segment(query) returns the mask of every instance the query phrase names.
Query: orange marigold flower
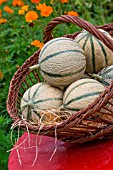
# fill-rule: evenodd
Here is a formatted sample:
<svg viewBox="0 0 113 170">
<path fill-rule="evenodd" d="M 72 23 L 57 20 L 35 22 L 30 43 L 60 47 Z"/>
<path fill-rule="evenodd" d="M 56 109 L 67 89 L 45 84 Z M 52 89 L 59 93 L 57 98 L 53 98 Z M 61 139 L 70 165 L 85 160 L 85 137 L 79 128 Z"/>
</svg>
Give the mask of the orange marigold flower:
<svg viewBox="0 0 113 170">
<path fill-rule="evenodd" d="M 20 15 L 24 15 L 25 13 L 25 11 L 23 10 L 19 10 L 18 13 Z"/>
<path fill-rule="evenodd" d="M 73 11 L 68 11 L 67 14 L 73 16 L 79 16 L 79 14 L 77 12 Z"/>
<path fill-rule="evenodd" d="M 1 5 L 5 2 L 7 2 L 7 0 L 0 0 L 0 5 Z"/>
<path fill-rule="evenodd" d="M 24 2 L 21 0 L 13 0 L 12 5 L 13 6 L 20 6 L 20 7 L 24 5 Z"/>
<path fill-rule="evenodd" d="M 47 6 L 46 3 L 42 3 L 44 4 L 40 4 L 36 6 L 36 9 L 41 11 L 41 16 L 45 16 L 46 17 L 51 16 L 49 15 L 53 12 L 53 8 L 51 6 Z"/>
<path fill-rule="evenodd" d="M 32 3 L 38 4 L 40 1 L 41 0 L 31 0 Z"/>
<path fill-rule="evenodd" d="M 41 10 L 41 16 L 46 17 L 51 16 L 49 15 L 53 12 L 53 8 L 49 6 L 47 6 Z"/>
<path fill-rule="evenodd" d="M 44 10 L 42 9 L 46 7 L 46 3 L 42 3 L 44 4 L 40 4 L 36 6 L 36 9 L 39 10 Z"/>
<path fill-rule="evenodd" d="M 29 5 L 23 5 L 22 8 L 23 11 L 28 11 Z"/>
<path fill-rule="evenodd" d="M 68 0 L 59 0 L 63 3 L 68 3 L 70 1 Z"/>
<path fill-rule="evenodd" d="M 0 20 L 0 24 L 6 23 L 8 21 L 5 19 L 1 18 Z"/>
<path fill-rule="evenodd" d="M 0 10 L 0 19 L 2 16 L 2 10 Z"/>
<path fill-rule="evenodd" d="M 11 14 L 15 11 L 14 10 L 7 6 L 5 6 L 4 9 L 4 11 L 10 14 Z"/>
<path fill-rule="evenodd" d="M 31 45 L 39 48 L 40 50 L 42 48 L 44 44 L 42 43 L 38 40 L 35 40 L 31 42 Z"/>
<path fill-rule="evenodd" d="M 37 20 L 38 16 L 38 14 L 34 11 L 33 10 L 28 12 L 27 12 L 25 16 L 26 22 L 32 22 L 33 20 Z"/>
<path fill-rule="evenodd" d="M 28 11 L 29 5 L 23 5 L 22 7 L 18 12 L 19 15 L 24 15 L 26 10 L 27 11 Z"/>
</svg>

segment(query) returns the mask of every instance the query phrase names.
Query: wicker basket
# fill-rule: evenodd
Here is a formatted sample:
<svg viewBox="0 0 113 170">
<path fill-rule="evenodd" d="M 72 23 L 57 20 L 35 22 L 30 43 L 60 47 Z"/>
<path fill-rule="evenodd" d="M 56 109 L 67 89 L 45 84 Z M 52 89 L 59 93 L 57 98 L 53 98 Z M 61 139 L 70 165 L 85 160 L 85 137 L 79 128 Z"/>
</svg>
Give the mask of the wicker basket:
<svg viewBox="0 0 113 170">
<path fill-rule="evenodd" d="M 46 135 L 48 136 L 55 137 L 55 131 L 57 135 L 57 139 L 59 139 L 63 141 L 68 141 L 72 143 L 82 143 L 90 141 L 97 140 L 112 138 L 113 136 L 113 84 L 113 80 L 110 85 L 110 86 L 106 88 L 104 92 L 100 94 L 100 95 L 93 103 L 83 110 L 79 111 L 68 118 L 58 125 L 56 126 L 57 125 L 46 126 L 41 129 L 40 128 L 38 124 L 33 124 L 25 120 L 22 120 L 20 114 L 20 102 L 24 92 L 31 86 L 36 83 L 40 81 L 40 77 L 39 77 L 37 72 L 35 71 L 30 71 L 28 68 L 38 62 L 38 58 L 40 51 L 40 50 L 36 52 L 28 59 L 26 61 L 17 71 L 14 75 L 12 79 L 10 84 L 8 97 L 7 104 L 7 110 L 10 116 L 13 120 L 15 125 L 20 126 L 21 128 L 26 130 L 27 126 L 31 134 L 32 133 L 38 133 L 42 135 Z M 53 37 L 51 33 L 52 29 L 57 25 L 61 23 L 71 22 L 86 30 L 93 35 L 103 42 L 107 47 L 113 51 L 113 41 L 108 37 L 102 34 L 97 28 L 100 28 L 108 32 L 112 35 L 113 35 L 113 22 L 112 24 L 108 24 L 101 26 L 94 26 L 92 25 L 88 22 L 84 20 L 74 16 L 63 15 L 61 16 L 56 18 L 49 22 L 45 30 L 44 35 L 44 43 L 45 43 L 52 39 Z M 77 33 L 65 35 L 65 37 L 72 38 L 72 39 L 76 37 L 76 35 L 80 33 L 81 32 L 75 32 Z M 110 108 L 105 106 L 109 104 Z M 95 115 L 95 112 L 98 112 L 98 115 Z"/>
</svg>

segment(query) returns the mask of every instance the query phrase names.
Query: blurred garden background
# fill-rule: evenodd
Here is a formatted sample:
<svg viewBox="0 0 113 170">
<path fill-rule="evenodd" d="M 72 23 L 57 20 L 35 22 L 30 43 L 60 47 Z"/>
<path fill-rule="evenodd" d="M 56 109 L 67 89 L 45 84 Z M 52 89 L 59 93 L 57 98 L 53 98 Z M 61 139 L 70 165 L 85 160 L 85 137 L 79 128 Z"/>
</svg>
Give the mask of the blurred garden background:
<svg viewBox="0 0 113 170">
<path fill-rule="evenodd" d="M 96 0 L 0 0 L 0 170 L 7 170 L 8 157 L 10 152 L 6 152 L 12 148 L 18 135 L 18 132 L 14 131 L 12 136 L 13 144 L 11 140 L 11 132 L 10 128 L 11 128 L 12 121 L 6 109 L 6 103 L 8 92 L 9 86 L 13 75 L 16 71 L 25 61 L 28 58 L 36 51 L 42 48 L 43 44 L 43 33 L 46 26 L 49 21 L 58 16 L 63 15 L 72 15 L 80 17 L 88 21 L 94 25 L 101 25 L 113 22 L 113 0 L 102 0 L 104 1 Z M 73 33 L 82 29 L 70 23 L 67 23 L 58 25 L 52 32 L 55 37 L 59 37 L 63 35 Z"/>
</svg>

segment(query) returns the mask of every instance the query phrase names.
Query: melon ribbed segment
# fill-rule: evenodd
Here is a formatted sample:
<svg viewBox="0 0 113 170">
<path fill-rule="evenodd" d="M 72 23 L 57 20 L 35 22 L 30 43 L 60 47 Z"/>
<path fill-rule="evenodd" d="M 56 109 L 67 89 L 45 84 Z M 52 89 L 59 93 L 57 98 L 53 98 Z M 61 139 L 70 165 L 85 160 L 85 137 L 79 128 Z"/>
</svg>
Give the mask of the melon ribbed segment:
<svg viewBox="0 0 113 170">
<path fill-rule="evenodd" d="M 63 95 L 63 91 L 58 88 L 52 86 L 46 83 L 37 83 L 28 89 L 24 94 L 21 101 L 21 107 L 23 119 L 24 118 L 28 120 L 35 119 L 38 121 L 38 120 L 41 116 L 40 113 L 47 109 L 57 109 L 62 105 Z"/>
<path fill-rule="evenodd" d="M 106 67 L 100 71 L 97 75 L 100 76 L 100 81 L 104 84 L 108 86 L 110 85 L 112 80 L 113 80 L 113 65 Z"/>
<path fill-rule="evenodd" d="M 98 72 L 105 67 L 113 64 L 113 52 L 102 42 L 91 34 L 84 30 L 80 34 L 75 37 L 75 41 L 81 46 L 84 51 L 86 58 L 86 72 L 89 73 L 96 73 Z M 99 29 L 102 33 L 107 35 L 110 39 L 111 38 L 110 34 L 105 31 L 101 29 Z"/>
<path fill-rule="evenodd" d="M 39 58 L 39 67 L 41 74 L 43 77 L 49 84 L 60 87 L 64 87 L 81 78 L 83 75 L 85 71 L 86 67 L 86 59 L 84 53 L 84 52 L 80 46 L 74 41 L 73 40 L 68 38 L 60 37 L 61 38 L 56 38 L 52 40 L 45 44 L 40 53 Z"/>
<path fill-rule="evenodd" d="M 70 111 L 76 111 L 81 110 L 85 108 L 95 100 L 105 89 L 105 88 L 102 84 L 97 81 L 92 79 L 89 79 L 85 78 L 87 79 L 82 79 L 75 82 L 70 85 L 66 90 L 64 94 L 63 101 L 63 107 Z"/>
</svg>

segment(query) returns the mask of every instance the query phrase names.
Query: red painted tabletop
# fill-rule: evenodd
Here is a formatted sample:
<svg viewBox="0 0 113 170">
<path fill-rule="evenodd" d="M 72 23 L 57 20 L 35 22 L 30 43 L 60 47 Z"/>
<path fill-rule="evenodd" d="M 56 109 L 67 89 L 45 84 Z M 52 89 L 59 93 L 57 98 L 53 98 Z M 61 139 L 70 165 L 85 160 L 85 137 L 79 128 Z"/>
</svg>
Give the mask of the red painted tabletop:
<svg viewBox="0 0 113 170">
<path fill-rule="evenodd" d="M 57 140 L 56 142 L 54 138 L 43 136 L 39 136 L 32 134 L 24 133 L 19 139 L 18 143 L 13 147 L 13 149 L 10 154 L 8 166 L 9 170 L 113 170 L 113 139 L 101 142 L 96 143 L 84 144 L 73 144 L 67 143 Z"/>
</svg>

